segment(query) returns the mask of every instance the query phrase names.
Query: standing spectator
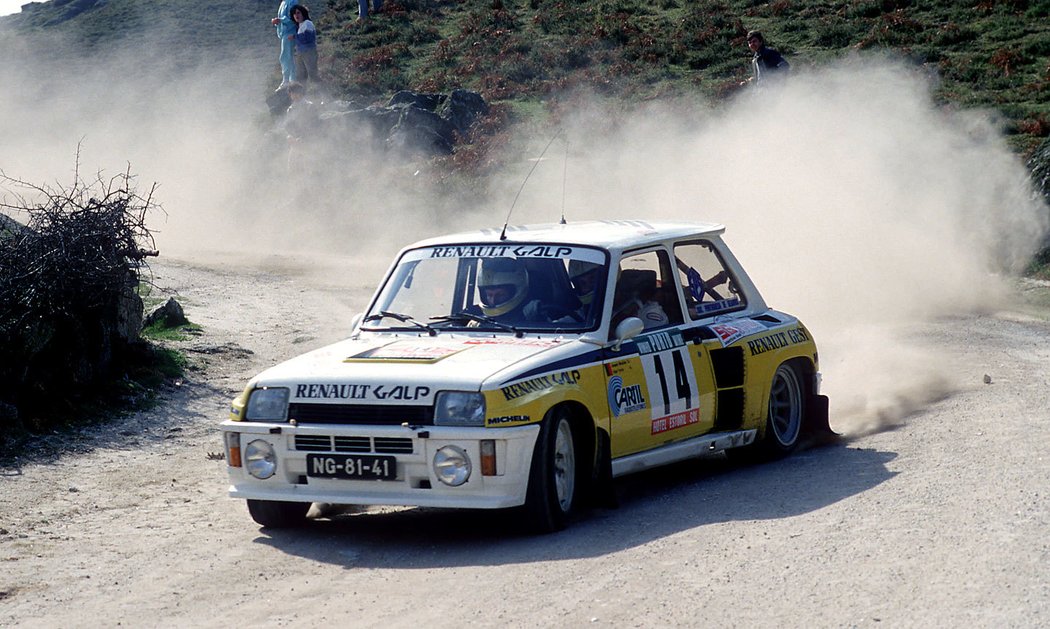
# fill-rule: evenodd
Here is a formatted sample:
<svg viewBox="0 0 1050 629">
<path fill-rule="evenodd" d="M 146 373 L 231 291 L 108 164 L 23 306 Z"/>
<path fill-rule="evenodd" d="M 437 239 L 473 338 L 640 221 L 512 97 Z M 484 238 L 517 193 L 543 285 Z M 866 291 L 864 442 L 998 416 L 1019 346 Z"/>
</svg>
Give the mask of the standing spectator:
<svg viewBox="0 0 1050 629">
<path fill-rule="evenodd" d="M 294 36 L 298 28 L 291 17 L 290 10 L 298 4 L 298 0 L 282 0 L 279 6 L 277 16 L 272 19 L 271 23 L 276 29 L 281 43 L 280 62 L 282 70 L 282 82 L 277 89 L 279 90 L 287 87 L 289 83 L 295 81 L 295 67 L 293 53 L 295 44 Z"/>
<path fill-rule="evenodd" d="M 369 15 L 369 0 L 359 0 L 359 14 L 358 21 L 366 20 Z M 378 13 L 382 11 L 383 0 L 372 0 L 372 13 Z"/>
<path fill-rule="evenodd" d="M 763 36 L 759 31 L 753 30 L 747 33 L 747 45 L 754 54 L 752 59 L 753 75 L 744 83 L 753 81 L 757 84 L 764 81 L 768 82 L 781 79 L 787 76 L 790 68 L 789 64 L 777 50 L 767 46 Z"/>
<path fill-rule="evenodd" d="M 297 80 L 301 82 L 312 81 L 316 83 L 319 79 L 317 64 L 316 30 L 309 16 L 308 7 L 300 4 L 292 8 L 291 12 L 293 21 L 298 25 L 298 29 L 294 37 L 296 45 L 296 68 Z"/>
</svg>

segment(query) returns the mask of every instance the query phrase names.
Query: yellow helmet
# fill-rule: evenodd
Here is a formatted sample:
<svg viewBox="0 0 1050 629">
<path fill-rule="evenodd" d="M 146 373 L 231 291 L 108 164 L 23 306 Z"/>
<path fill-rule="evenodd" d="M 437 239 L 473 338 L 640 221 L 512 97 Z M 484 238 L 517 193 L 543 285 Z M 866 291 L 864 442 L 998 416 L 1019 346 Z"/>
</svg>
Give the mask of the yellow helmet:
<svg viewBox="0 0 1050 629">
<path fill-rule="evenodd" d="M 488 258 L 483 260 L 478 284 L 483 313 L 488 316 L 499 316 L 511 311 L 523 302 L 528 291 L 528 275 L 523 263 L 513 258 Z"/>
</svg>

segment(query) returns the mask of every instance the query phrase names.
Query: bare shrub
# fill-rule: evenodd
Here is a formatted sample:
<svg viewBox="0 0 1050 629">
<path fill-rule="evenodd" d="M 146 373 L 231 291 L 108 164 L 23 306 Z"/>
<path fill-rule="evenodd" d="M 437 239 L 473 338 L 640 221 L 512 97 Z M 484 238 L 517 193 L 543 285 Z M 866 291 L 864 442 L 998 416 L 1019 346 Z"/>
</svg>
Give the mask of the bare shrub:
<svg viewBox="0 0 1050 629">
<path fill-rule="evenodd" d="M 89 185 L 76 172 L 73 184 L 66 189 L 29 183 L 0 174 L 0 185 L 7 193 L 0 202 L 0 210 L 9 216 L 0 229 L 0 408 L 0 435 L 8 431 L 43 430 L 58 422 L 65 423 L 89 389 L 113 375 L 114 357 L 139 340 L 143 306 L 137 291 L 146 256 L 156 255 L 153 238 L 145 224 L 146 214 L 157 208 L 153 200 L 155 185 L 144 195 L 137 191 L 129 171 L 104 181 L 100 175 Z M 24 226 L 11 218 L 24 220 Z"/>
</svg>

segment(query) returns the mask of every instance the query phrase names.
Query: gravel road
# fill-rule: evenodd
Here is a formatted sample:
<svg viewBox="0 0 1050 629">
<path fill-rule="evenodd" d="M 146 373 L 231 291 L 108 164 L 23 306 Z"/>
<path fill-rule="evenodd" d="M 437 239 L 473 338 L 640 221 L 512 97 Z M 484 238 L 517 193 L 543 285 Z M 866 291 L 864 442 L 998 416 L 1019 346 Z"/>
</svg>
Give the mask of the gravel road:
<svg viewBox="0 0 1050 629">
<path fill-rule="evenodd" d="M 154 268 L 158 287 L 176 289 L 190 319 L 204 326 L 204 334 L 182 344 L 197 368 L 156 409 L 54 439 L 58 452 L 0 468 L 0 626 L 322 626 L 562 626 L 1021 627 L 1050 626 L 1050 329 L 1047 311 L 1023 307 L 1003 312 L 953 317 L 886 332 L 903 346 L 923 345 L 939 366 L 939 386 L 916 399 L 923 382 L 900 382 L 897 410 L 876 421 L 851 416 L 836 404 L 857 391 L 834 391 L 836 357 L 821 348 L 834 426 L 847 434 L 841 444 L 801 452 L 786 460 L 755 467 L 734 467 L 721 458 L 698 460 L 618 480 L 619 508 L 590 510 L 567 531 L 539 538 L 516 533 L 507 513 L 388 508 L 346 513 L 293 532 L 261 530 L 249 517 L 242 501 L 228 498 L 217 423 L 246 379 L 271 363 L 340 338 L 375 283 L 377 270 L 314 260 L 273 258 L 246 267 L 228 259 L 202 266 L 162 259 Z"/>
</svg>

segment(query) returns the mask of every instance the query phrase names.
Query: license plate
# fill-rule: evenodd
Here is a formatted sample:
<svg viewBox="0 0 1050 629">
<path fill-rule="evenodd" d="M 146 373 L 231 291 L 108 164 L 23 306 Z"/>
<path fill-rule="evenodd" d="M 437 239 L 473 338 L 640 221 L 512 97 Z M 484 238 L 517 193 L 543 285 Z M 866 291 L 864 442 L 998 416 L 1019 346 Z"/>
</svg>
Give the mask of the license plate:
<svg viewBox="0 0 1050 629">
<path fill-rule="evenodd" d="M 396 480 L 396 457 L 390 456 L 348 455 L 328 454 L 307 454 L 307 475 L 311 477 L 351 479 L 360 480 Z"/>
</svg>

